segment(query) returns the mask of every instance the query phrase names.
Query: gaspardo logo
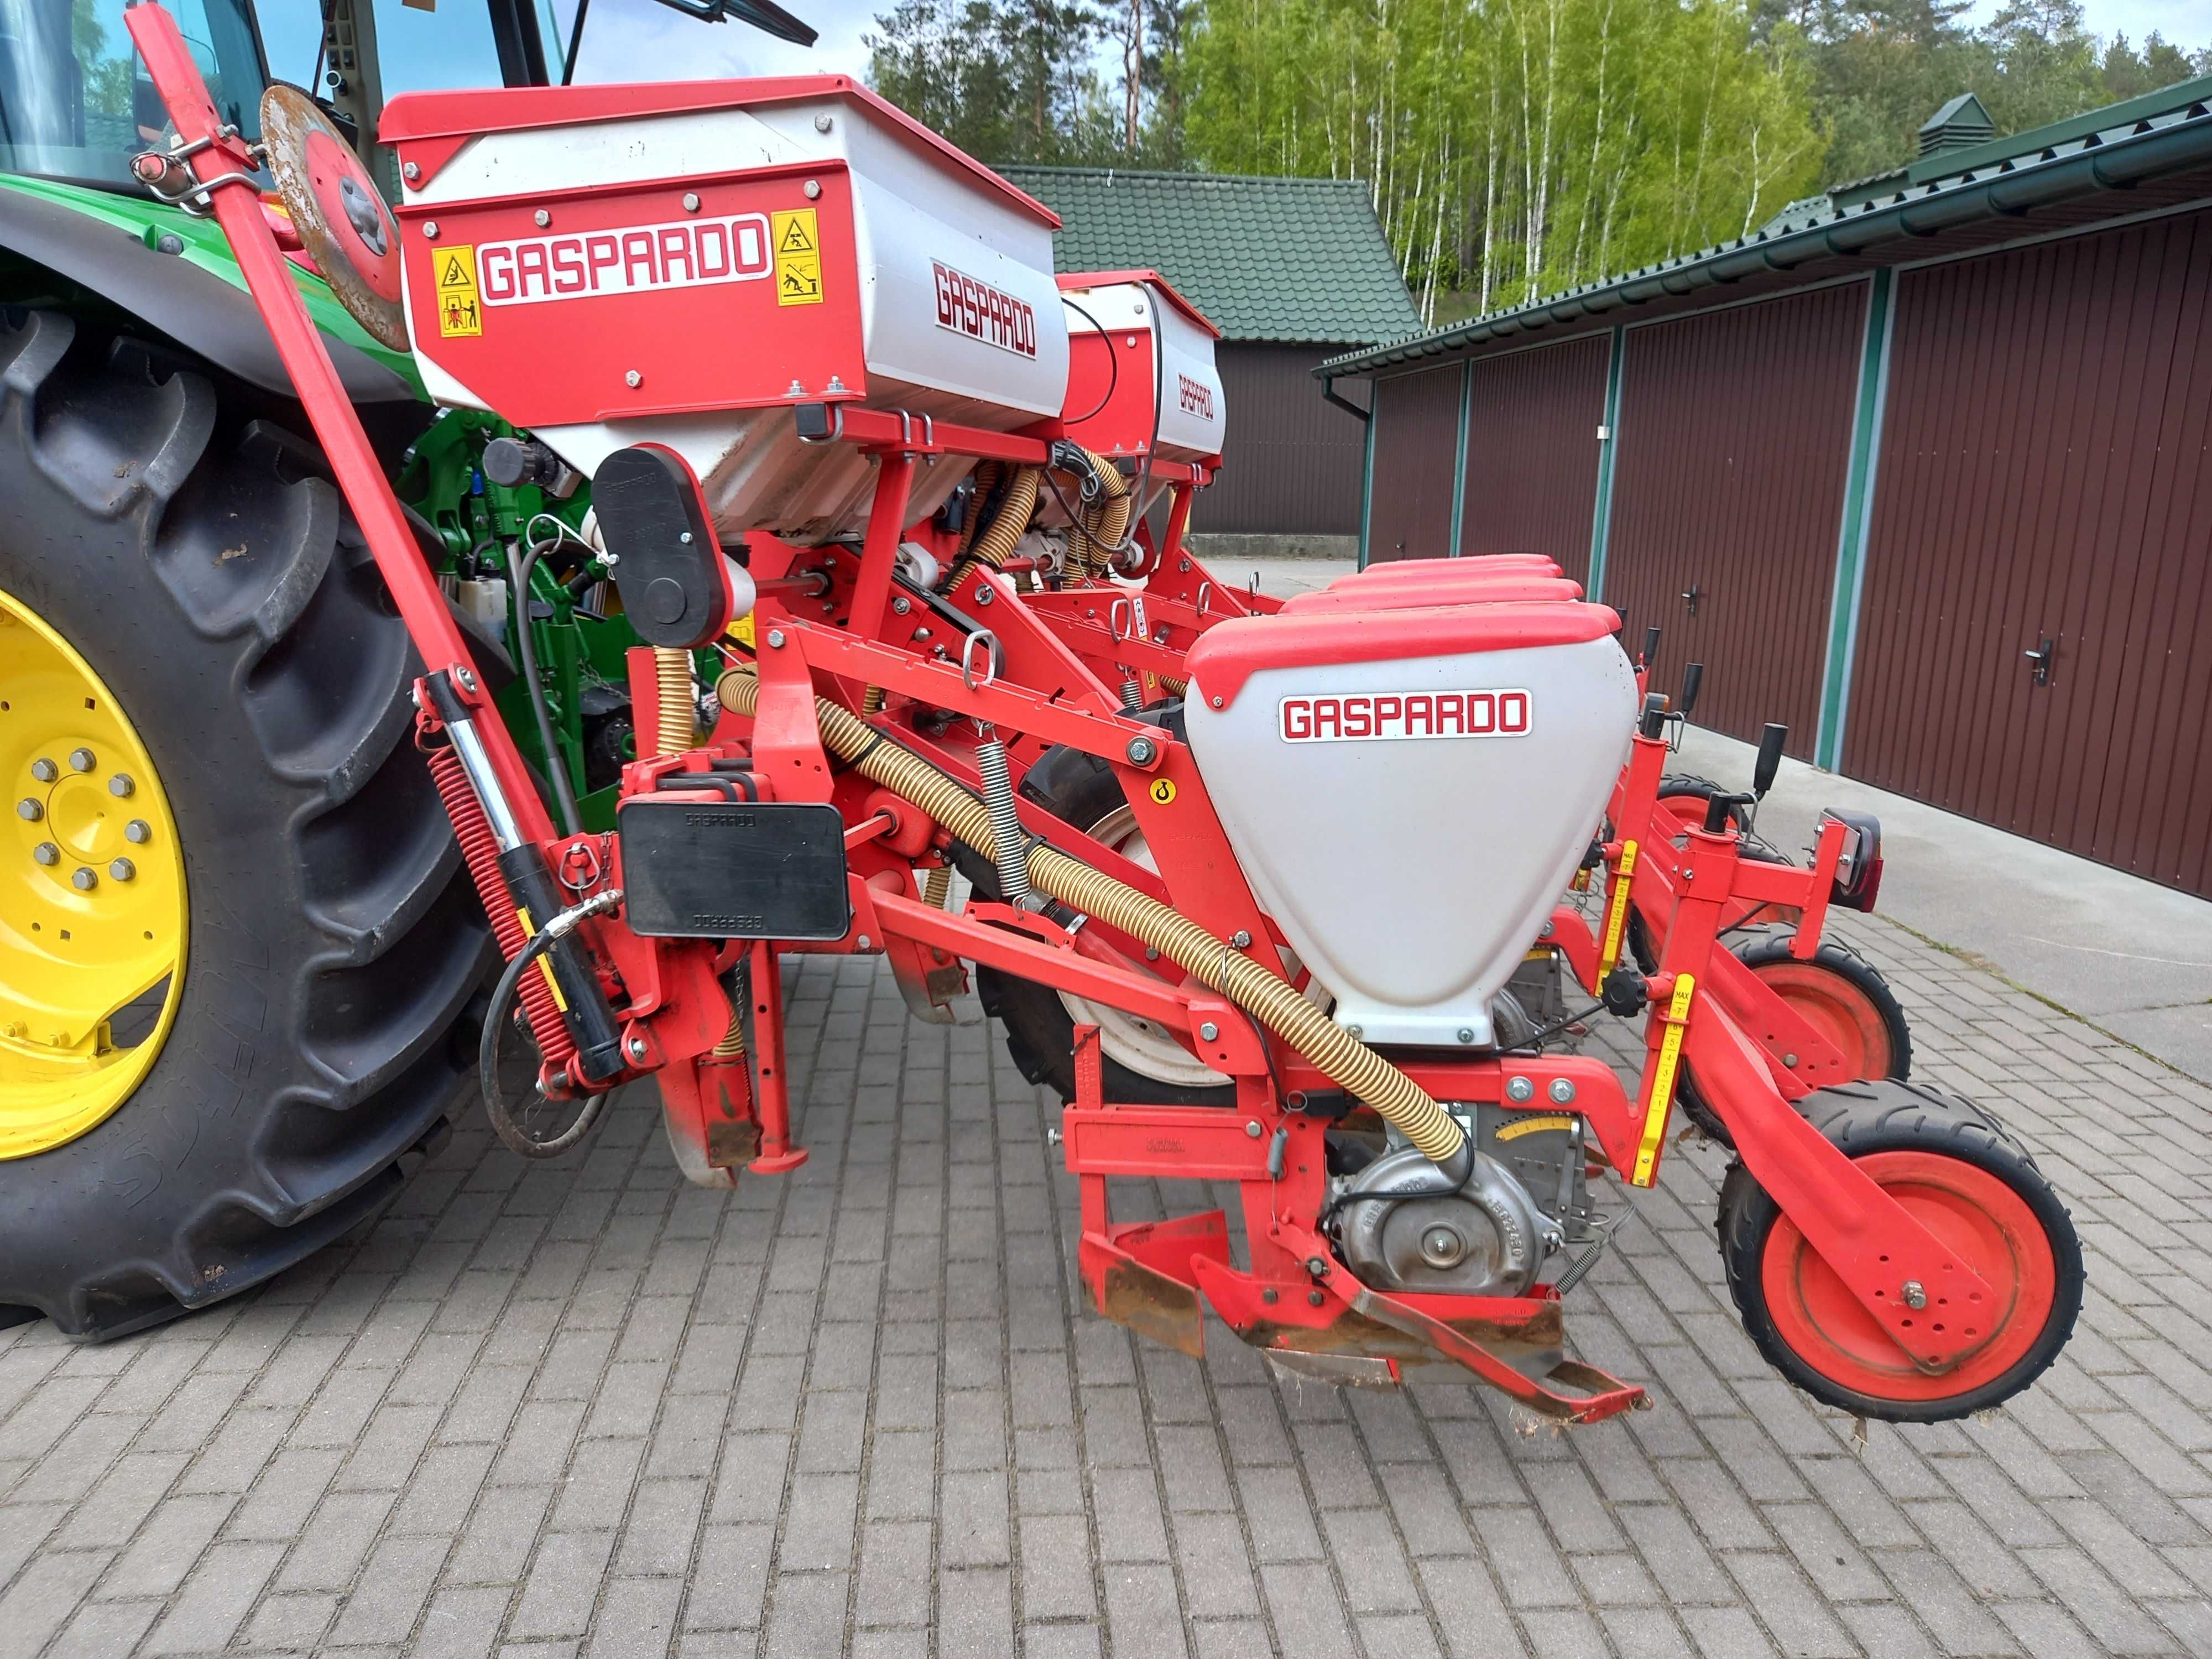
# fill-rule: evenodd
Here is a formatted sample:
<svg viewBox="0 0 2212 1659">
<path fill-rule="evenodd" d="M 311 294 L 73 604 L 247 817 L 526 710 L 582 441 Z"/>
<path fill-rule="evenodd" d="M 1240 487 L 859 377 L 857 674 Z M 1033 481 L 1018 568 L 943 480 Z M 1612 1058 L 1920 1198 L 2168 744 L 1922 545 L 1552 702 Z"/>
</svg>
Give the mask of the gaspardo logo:
<svg viewBox="0 0 2212 1659">
<path fill-rule="evenodd" d="M 483 243 L 477 256 L 483 303 L 489 307 L 762 280 L 769 276 L 771 266 L 768 220 L 760 213 Z"/>
<path fill-rule="evenodd" d="M 1431 692 L 1412 691 L 1336 696 L 1290 696 L 1279 701 L 1279 726 L 1281 740 L 1291 743 L 1469 738 L 1511 738 L 1528 735 L 1533 721 L 1532 695 L 1524 689 Z"/>
<path fill-rule="evenodd" d="M 1034 359 L 1038 353 L 1034 308 L 1022 300 L 933 259 L 937 325 L 1018 356 Z"/>
</svg>

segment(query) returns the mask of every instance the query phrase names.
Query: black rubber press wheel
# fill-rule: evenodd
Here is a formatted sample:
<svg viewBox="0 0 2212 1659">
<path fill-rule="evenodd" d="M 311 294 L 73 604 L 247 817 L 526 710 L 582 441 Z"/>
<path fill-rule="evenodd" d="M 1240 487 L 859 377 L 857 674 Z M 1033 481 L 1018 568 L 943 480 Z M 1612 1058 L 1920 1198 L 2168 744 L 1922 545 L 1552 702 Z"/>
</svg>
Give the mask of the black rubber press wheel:
<svg viewBox="0 0 2212 1659">
<path fill-rule="evenodd" d="M 1996 1405 L 2027 1387 L 2049 1367 L 2070 1335 L 2082 1301 L 2085 1275 L 2080 1243 L 2067 1210 L 2027 1152 L 1989 1113 L 1959 1097 L 1905 1081 L 1884 1080 L 1816 1091 L 1797 1104 L 1808 1119 L 1990 1285 L 1988 1304 L 1954 1308 L 1932 1297 L 1923 1314 L 1936 1328 L 1954 1321 L 1976 1345 L 1951 1372 L 1932 1376 L 1920 1373 L 1741 1163 L 1732 1167 L 1723 1185 L 1717 1222 L 1726 1276 L 1746 1329 L 1770 1364 L 1817 1400 L 1860 1416 L 1909 1423 L 1959 1419 Z"/>
</svg>

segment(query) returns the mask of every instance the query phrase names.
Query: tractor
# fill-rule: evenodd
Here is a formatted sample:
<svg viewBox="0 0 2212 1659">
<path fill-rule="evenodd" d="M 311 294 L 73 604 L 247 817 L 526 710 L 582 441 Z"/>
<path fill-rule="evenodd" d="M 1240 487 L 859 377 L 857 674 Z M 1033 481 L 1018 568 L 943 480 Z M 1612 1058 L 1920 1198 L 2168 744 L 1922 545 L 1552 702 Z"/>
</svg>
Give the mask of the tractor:
<svg viewBox="0 0 2212 1659">
<path fill-rule="evenodd" d="M 0 1320 L 42 1313 L 75 1337 L 114 1337 L 265 1280 L 376 1212 L 436 1146 L 471 1077 L 494 945 L 441 804 L 411 740 L 411 650 L 222 232 L 203 214 L 149 197 L 130 162 L 168 123 L 114 4 L 34 0 L 0 18 L 0 753 L 9 823 L 0 878 Z M 566 824 L 611 828 L 615 778 L 636 746 L 622 661 L 637 635 L 602 605 L 597 570 L 545 551 L 571 549 L 590 495 L 493 415 L 434 406 L 412 361 L 356 322 L 312 263 L 262 175 L 300 294 L 448 599 L 520 732 L 529 767 Z M 374 143 L 387 74 L 369 3 L 326 4 L 320 101 L 384 190 L 397 191 L 396 162 Z M 574 71 L 585 11 L 563 40 L 542 6 L 464 3 L 439 21 L 517 87 L 560 83 Z M 179 9 L 192 56 L 228 118 L 256 137 L 268 70 L 251 0 L 196 0 Z M 812 31 L 763 0 L 684 0 L 679 9 L 811 44 Z M 403 54 L 422 19 L 403 10 L 386 27 Z"/>
</svg>

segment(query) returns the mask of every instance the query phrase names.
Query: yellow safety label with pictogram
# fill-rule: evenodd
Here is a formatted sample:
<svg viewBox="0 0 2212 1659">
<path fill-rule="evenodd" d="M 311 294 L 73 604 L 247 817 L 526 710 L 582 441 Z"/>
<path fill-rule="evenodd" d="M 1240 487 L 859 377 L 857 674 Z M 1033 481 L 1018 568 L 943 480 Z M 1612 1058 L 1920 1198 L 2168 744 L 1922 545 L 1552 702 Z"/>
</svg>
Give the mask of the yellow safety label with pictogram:
<svg viewBox="0 0 2212 1659">
<path fill-rule="evenodd" d="M 774 213 L 771 222 L 778 305 L 787 306 L 819 303 L 823 298 L 816 210 L 807 209 Z"/>
<path fill-rule="evenodd" d="M 1656 1179 L 1656 1166 L 1671 1110 L 1685 1030 L 1695 986 L 1692 975 L 1678 974 L 1664 1020 L 1665 1029 L 1654 1074 L 1650 1097 L 1645 1106 L 1644 1127 L 1630 1184 L 1649 1188 Z"/>
<path fill-rule="evenodd" d="M 474 246 L 455 246 L 434 250 L 432 258 L 440 336 L 443 337 L 482 335 L 482 315 Z"/>
<path fill-rule="evenodd" d="M 1162 805 L 1171 804 L 1176 798 L 1177 793 L 1176 785 L 1170 780 L 1164 777 L 1154 780 L 1149 787 L 1150 797 L 1156 803 Z"/>
</svg>

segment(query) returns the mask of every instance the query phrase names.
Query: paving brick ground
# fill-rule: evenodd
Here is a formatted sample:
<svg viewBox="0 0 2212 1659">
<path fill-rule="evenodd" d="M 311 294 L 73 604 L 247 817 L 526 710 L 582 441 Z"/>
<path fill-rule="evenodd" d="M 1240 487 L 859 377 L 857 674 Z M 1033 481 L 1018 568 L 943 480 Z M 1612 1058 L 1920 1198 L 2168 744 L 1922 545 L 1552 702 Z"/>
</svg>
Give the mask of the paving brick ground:
<svg viewBox="0 0 2212 1659">
<path fill-rule="evenodd" d="M 1887 968 L 1915 1018 L 1920 1073 L 2004 1104 L 2073 1206 L 2090 1249 L 2090 1299 L 2071 1349 L 2032 1395 L 1966 1425 L 1853 1434 L 1773 1377 L 1751 1352 L 1722 1287 L 1710 1219 L 1723 1158 L 1709 1146 L 1674 1157 L 1612 1259 L 1571 1299 L 1570 1328 L 1586 1357 L 1649 1383 L 1657 1408 L 1589 1430 L 1554 1433 L 1468 1387 L 1423 1384 L 1395 1397 L 1283 1388 L 1221 1330 L 1204 1365 L 1140 1343 L 1085 1311 L 1073 1276 L 1073 1190 L 1044 1139 L 1048 1105 L 1007 1066 L 993 1027 L 921 1028 L 869 963 L 794 962 L 791 1006 L 811 1164 L 724 1198 L 684 1188 L 643 1102 L 617 1113 L 582 1156 L 526 1168 L 471 1121 L 387 1218 L 254 1296 L 112 1346 L 71 1348 L 40 1325 L 0 1334 L 0 1654 L 875 1655 L 1507 1656 L 2154 1654 L 2212 1648 L 2212 1211 L 2206 1196 L 2212 1093 L 1882 923 L 1848 930 Z M 1137 1195 L 1180 1211 L 1207 1201 L 1194 1189 Z"/>
</svg>

